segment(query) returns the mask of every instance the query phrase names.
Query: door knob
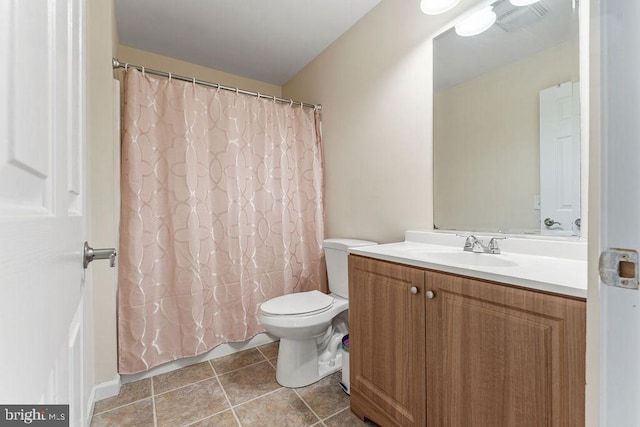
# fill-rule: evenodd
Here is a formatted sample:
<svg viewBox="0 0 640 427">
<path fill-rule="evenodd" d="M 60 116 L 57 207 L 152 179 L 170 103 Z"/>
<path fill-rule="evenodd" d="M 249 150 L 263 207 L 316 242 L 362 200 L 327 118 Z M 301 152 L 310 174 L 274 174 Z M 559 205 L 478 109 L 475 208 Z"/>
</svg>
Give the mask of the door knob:
<svg viewBox="0 0 640 427">
<path fill-rule="evenodd" d="M 115 248 L 107 248 L 95 249 L 89 246 L 90 245 L 85 240 L 83 250 L 83 265 L 85 269 L 87 268 L 89 263 L 96 259 L 110 259 L 110 267 L 115 267 L 115 259 L 117 255 Z"/>
<path fill-rule="evenodd" d="M 435 297 L 435 293 L 432 291 L 430 290 L 426 292 L 426 297 L 429 299 L 433 299 Z"/>
<path fill-rule="evenodd" d="M 418 288 L 414 286 L 410 288 L 410 290 L 411 294 L 416 295 L 418 292 Z"/>
<path fill-rule="evenodd" d="M 558 222 L 551 218 L 547 218 L 543 221 L 545 226 L 550 227 L 557 224 L 557 225 L 561 225 L 562 224 Z"/>
</svg>

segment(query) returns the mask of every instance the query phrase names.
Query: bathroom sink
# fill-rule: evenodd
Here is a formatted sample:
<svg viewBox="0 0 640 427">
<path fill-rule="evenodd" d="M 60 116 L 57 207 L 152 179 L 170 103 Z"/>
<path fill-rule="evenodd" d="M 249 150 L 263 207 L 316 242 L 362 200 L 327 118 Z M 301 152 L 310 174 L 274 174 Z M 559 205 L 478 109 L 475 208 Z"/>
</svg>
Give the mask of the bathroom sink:
<svg viewBox="0 0 640 427">
<path fill-rule="evenodd" d="M 510 267 L 517 266 L 517 263 L 509 259 L 505 259 L 503 255 L 476 253 L 459 251 L 461 252 L 424 252 L 421 254 L 416 253 L 415 255 L 422 255 L 419 257 L 428 262 L 441 263 L 449 265 L 480 266 L 485 267 Z"/>
</svg>

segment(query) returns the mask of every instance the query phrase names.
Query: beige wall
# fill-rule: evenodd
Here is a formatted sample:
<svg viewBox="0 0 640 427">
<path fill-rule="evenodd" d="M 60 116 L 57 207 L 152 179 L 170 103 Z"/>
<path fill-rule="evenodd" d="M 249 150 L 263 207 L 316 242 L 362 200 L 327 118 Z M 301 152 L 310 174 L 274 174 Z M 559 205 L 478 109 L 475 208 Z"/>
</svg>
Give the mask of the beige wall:
<svg viewBox="0 0 640 427">
<path fill-rule="evenodd" d="M 292 79 L 283 86 L 283 96 L 323 104 L 322 113 L 326 178 L 326 237 L 353 237 L 385 242 L 402 240 L 404 231 L 411 228 L 432 228 L 432 148 L 431 144 L 432 96 L 431 36 L 458 12 L 432 17 L 420 13 L 418 1 L 382 0 L 382 2 Z M 473 1 L 465 1 L 460 9 Z"/>
<path fill-rule="evenodd" d="M 116 54 L 117 42 L 117 33 L 115 29 L 114 8 L 113 0 L 89 0 L 87 6 L 87 126 L 88 148 L 87 170 L 88 188 L 88 213 L 89 218 L 88 241 L 94 247 L 115 247 L 117 233 L 114 213 L 116 198 L 114 179 L 114 172 L 116 168 L 114 137 L 114 127 L 111 57 Z M 93 286 L 94 296 L 93 306 L 94 320 L 95 380 L 97 384 L 115 379 L 116 373 L 116 348 L 115 307 L 116 269 L 110 269 L 107 262 L 96 262 L 86 271 Z"/>
<path fill-rule="evenodd" d="M 501 231 L 511 233 L 540 232 L 540 210 L 534 210 L 534 197 L 540 194 L 539 107 L 539 91 L 561 83 L 579 80 L 577 46 L 569 41 L 437 93 L 434 97 L 434 222 L 441 229 L 488 231 Z"/>
<path fill-rule="evenodd" d="M 200 80 L 231 86 L 272 96 L 282 96 L 282 88 L 279 86 L 243 77 L 227 73 L 213 69 L 189 63 L 168 57 L 122 45 L 119 45 L 118 52 L 118 60 L 123 63 L 129 63 L 179 75 L 190 77 L 194 77 Z"/>
</svg>

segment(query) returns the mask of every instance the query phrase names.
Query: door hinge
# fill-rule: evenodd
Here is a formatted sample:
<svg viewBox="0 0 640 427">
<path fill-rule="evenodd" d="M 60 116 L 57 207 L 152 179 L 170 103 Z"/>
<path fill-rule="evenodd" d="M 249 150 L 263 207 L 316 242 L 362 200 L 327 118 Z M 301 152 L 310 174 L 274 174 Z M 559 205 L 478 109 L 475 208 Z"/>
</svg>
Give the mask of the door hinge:
<svg viewBox="0 0 640 427">
<path fill-rule="evenodd" d="M 638 289 L 639 285 L 638 258 L 638 252 L 634 250 L 615 248 L 609 248 L 601 253 L 599 260 L 599 273 L 601 281 L 606 285 L 620 287 L 628 289 Z"/>
</svg>

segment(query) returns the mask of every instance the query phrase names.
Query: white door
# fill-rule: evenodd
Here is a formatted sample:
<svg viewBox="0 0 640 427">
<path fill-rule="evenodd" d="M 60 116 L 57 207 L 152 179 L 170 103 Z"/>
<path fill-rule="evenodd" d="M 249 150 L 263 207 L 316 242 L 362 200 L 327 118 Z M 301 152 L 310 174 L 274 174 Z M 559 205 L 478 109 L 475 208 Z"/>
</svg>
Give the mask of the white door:
<svg viewBox="0 0 640 427">
<path fill-rule="evenodd" d="M 540 91 L 540 199 L 541 231 L 542 235 L 580 235 L 580 150 L 579 83 L 566 82 Z"/>
<path fill-rule="evenodd" d="M 602 143 L 601 168 L 601 251 L 611 248 L 624 248 L 640 252 L 640 33 L 640 2 L 625 0 L 601 0 L 601 105 Z M 601 334 L 600 425 L 604 427 L 640 426 L 640 291 L 601 284 L 600 292 Z M 637 281 L 638 266 L 635 267 L 635 278 L 628 278 L 626 284 L 630 286 Z"/>
<path fill-rule="evenodd" d="M 1 0 L 0 8 L 0 404 L 70 404 L 71 425 L 81 425 L 85 415 L 83 372 L 87 367 L 83 358 L 83 310 L 84 276 L 81 253 L 85 232 L 84 162 L 85 154 L 85 0 Z"/>
</svg>

